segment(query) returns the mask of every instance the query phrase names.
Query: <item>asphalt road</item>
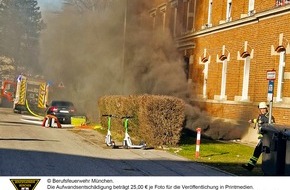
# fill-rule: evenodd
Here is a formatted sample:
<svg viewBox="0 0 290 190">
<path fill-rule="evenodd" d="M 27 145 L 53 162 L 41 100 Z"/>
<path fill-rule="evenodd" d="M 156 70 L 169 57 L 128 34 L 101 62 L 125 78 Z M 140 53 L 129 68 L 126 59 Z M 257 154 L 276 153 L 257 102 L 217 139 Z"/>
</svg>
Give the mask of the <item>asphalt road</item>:
<svg viewBox="0 0 290 190">
<path fill-rule="evenodd" d="M 115 149 L 107 148 L 105 144 L 103 135 L 89 129 L 77 130 L 70 128 L 45 128 L 36 124 L 30 124 L 22 121 L 22 115 L 13 113 L 12 109 L 0 108 L 0 176 L 228 176 L 229 174 L 214 168 L 207 167 L 170 153 L 161 150 L 121 149 Z"/>
</svg>

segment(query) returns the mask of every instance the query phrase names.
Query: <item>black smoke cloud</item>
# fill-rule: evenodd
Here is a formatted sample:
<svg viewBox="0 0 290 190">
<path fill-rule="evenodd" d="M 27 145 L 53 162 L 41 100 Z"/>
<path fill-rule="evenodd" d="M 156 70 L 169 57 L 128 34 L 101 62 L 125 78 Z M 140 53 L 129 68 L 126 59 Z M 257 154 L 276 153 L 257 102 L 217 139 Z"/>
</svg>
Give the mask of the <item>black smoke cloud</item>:
<svg viewBox="0 0 290 190">
<path fill-rule="evenodd" d="M 52 94 L 54 99 L 68 99 L 74 101 L 81 112 L 85 113 L 92 119 L 96 119 L 97 115 L 97 100 L 101 95 L 140 94 L 158 94 L 175 96 L 187 101 L 187 119 L 186 128 L 195 131 L 196 127 L 201 127 L 205 133 L 217 139 L 226 139 L 237 138 L 241 136 L 241 132 L 240 128 L 233 127 L 231 123 L 220 120 L 213 121 L 210 116 L 196 105 L 190 103 L 191 96 L 195 94 L 194 90 L 189 87 L 184 70 L 184 64 L 182 55 L 177 50 L 175 44 L 169 32 L 156 28 L 153 33 L 149 25 L 140 24 L 140 18 L 144 20 L 148 15 L 147 11 L 134 16 L 130 15 L 130 11 L 138 9 L 134 6 L 134 0 L 127 6 L 127 16 L 125 20 L 125 8 L 126 4 L 124 0 L 115 0 L 102 11 L 97 11 L 82 9 L 81 11 L 74 6 L 65 6 L 63 11 L 46 16 L 45 20 L 48 28 L 42 33 L 41 40 L 41 64 L 46 77 L 50 79 L 56 87 L 61 81 L 66 87 L 62 89 L 54 88 Z M 142 4 L 143 10 L 148 10 L 146 4 Z"/>
</svg>

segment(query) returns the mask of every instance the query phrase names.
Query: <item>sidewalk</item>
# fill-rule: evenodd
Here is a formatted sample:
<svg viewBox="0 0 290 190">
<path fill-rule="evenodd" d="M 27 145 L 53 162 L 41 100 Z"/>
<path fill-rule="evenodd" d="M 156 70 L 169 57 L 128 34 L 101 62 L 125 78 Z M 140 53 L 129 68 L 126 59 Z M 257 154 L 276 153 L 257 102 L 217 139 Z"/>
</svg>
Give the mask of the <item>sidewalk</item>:
<svg viewBox="0 0 290 190">
<path fill-rule="evenodd" d="M 146 175 L 153 176 L 234 176 L 234 175 L 224 171 L 205 165 L 189 160 L 185 158 L 163 150 L 150 149 L 146 150 L 136 149 L 122 149 L 124 148 L 112 149 L 111 147 L 107 147 L 104 141 L 105 136 L 94 130 L 81 128 L 82 129 L 76 129 L 69 130 L 73 132 L 78 135 L 85 140 L 93 144 L 99 148 L 102 148 L 104 152 L 108 152 L 111 159 L 117 156 L 121 160 L 127 160 L 125 161 L 131 164 L 134 163 L 134 167 L 141 171 Z M 116 142 L 117 146 L 123 144 L 120 142 Z"/>
</svg>

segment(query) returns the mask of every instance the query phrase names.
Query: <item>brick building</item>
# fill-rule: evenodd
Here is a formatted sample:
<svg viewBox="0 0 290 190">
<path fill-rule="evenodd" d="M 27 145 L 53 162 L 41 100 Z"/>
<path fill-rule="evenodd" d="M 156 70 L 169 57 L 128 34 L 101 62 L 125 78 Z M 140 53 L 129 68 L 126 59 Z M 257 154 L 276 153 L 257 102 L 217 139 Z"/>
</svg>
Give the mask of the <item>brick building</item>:
<svg viewBox="0 0 290 190">
<path fill-rule="evenodd" d="M 158 26 L 169 29 L 172 35 L 177 42 L 180 53 L 187 57 L 189 68 L 188 80 L 198 97 L 195 101 L 199 101 L 212 116 L 237 120 L 246 120 L 257 116 L 256 106 L 261 101 L 269 101 L 272 99 L 268 92 L 269 82 L 266 77 L 270 75 L 270 70 L 276 70 L 276 79 L 274 80 L 273 107 L 273 114 L 276 119 L 276 123 L 283 125 L 290 125 L 290 44 L 290 0 L 174 0 L 152 0 L 148 12 L 153 28 Z"/>
</svg>

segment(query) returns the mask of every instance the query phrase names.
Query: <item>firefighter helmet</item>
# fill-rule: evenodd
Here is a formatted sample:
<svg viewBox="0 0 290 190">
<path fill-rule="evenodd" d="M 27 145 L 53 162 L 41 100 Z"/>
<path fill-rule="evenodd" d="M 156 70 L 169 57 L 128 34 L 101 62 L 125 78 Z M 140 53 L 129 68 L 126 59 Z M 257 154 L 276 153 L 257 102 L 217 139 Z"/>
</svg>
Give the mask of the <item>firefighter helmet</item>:
<svg viewBox="0 0 290 190">
<path fill-rule="evenodd" d="M 267 102 L 260 102 L 258 106 L 259 109 L 263 109 L 268 107 L 266 103 Z"/>
</svg>

